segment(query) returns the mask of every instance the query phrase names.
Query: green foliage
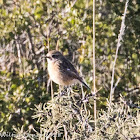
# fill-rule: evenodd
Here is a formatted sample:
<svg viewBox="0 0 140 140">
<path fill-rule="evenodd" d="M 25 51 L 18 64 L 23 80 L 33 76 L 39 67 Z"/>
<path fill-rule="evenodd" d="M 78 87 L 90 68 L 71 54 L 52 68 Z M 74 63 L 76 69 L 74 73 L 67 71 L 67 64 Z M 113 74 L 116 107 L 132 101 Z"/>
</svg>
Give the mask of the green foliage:
<svg viewBox="0 0 140 140">
<path fill-rule="evenodd" d="M 13 127 L 11 130 L 11 126 L 20 127 L 23 125 L 25 128 L 29 128 L 27 127 L 35 121 L 30 117 L 34 114 L 33 113 L 34 104 L 38 104 L 41 102 L 45 102 L 42 100 L 48 100 L 49 98 L 49 96 L 45 94 L 44 96 L 43 92 L 47 92 L 45 90 L 40 87 L 38 82 L 34 79 L 32 79 L 33 75 L 36 76 L 38 76 L 32 72 L 30 76 L 29 74 L 27 78 L 25 75 L 23 79 L 23 77 L 18 77 L 14 76 L 13 78 L 9 78 L 8 74 L 6 75 L 2 76 L 6 78 L 1 81 L 4 83 L 4 87 L 2 92 L 1 90 L 1 99 L 0 97 L 1 105 L 0 104 L 1 112 L 1 117 L 0 121 L 1 125 L 0 129 L 4 131 L 13 131 Z M 32 78 L 31 76 L 32 74 Z"/>
<path fill-rule="evenodd" d="M 93 136 L 94 138 L 94 128 L 91 133 L 87 130 L 83 134 L 82 123 L 77 123 L 80 121 L 77 117 L 71 118 L 72 110 L 69 105 L 68 107 L 62 105 L 66 102 L 69 104 L 77 104 L 71 96 L 57 96 L 51 101 L 49 77 L 47 75 L 47 65 L 46 60 L 42 60 L 42 58 L 49 50 L 56 49 L 61 50 L 66 57 L 71 60 L 91 88 L 93 84 L 92 43 L 93 28 L 92 17 L 92 1 L 86 0 L 77 0 L 75 4 L 73 0 L 20 0 L 16 1 L 6 0 L 0 0 L 0 130 L 1 132 L 5 131 L 22 133 L 27 131 L 29 133 L 37 133 L 30 128 L 35 128 L 36 132 L 43 134 L 47 132 L 46 128 L 50 126 L 50 130 L 54 129 L 56 120 L 62 120 L 57 124 L 61 124 L 62 133 L 64 134 L 65 123 L 67 129 L 72 128 L 68 135 L 71 139 L 71 135 L 76 139 L 80 137 L 86 137 L 86 135 L 90 133 L 89 139 Z M 98 116 L 98 139 L 115 139 L 115 137 L 122 139 L 131 137 L 133 138 L 138 129 L 138 124 L 133 122 L 138 120 L 139 115 L 135 113 L 130 116 L 129 113 L 134 111 L 134 109 L 130 109 L 128 113 L 126 108 L 121 108 L 122 103 L 118 105 L 120 101 L 120 94 L 125 98 L 126 102 L 129 102 L 135 105 L 139 104 L 140 96 L 140 66 L 139 68 L 140 60 L 140 36 L 139 38 L 140 30 L 139 26 L 140 22 L 139 16 L 140 12 L 140 4 L 139 0 L 134 0 L 129 2 L 125 25 L 126 25 L 125 32 L 118 56 L 115 72 L 115 79 L 114 83 L 120 78 L 122 78 L 115 89 L 114 96 L 114 101 L 113 108 L 108 109 L 106 100 L 109 96 L 112 67 L 116 49 L 117 40 L 121 23 L 121 19 L 124 9 L 124 1 L 115 1 L 111 0 L 105 1 L 96 0 L 96 5 L 96 76 L 96 87 L 98 91 L 97 94 L 97 111 L 104 110 L 100 113 L 97 112 Z M 93 121 L 92 116 L 93 112 L 93 99 L 91 98 L 87 107 L 88 113 L 83 118 L 87 118 L 88 121 Z M 57 114 L 55 118 L 51 116 L 44 116 L 44 113 L 48 113 L 49 110 L 53 110 Z M 109 122 L 109 117 L 115 114 L 115 120 Z M 58 86 L 54 84 L 53 87 L 54 92 L 58 91 Z M 31 118 L 35 112 L 39 120 Z M 121 111 L 124 115 L 126 120 L 117 113 Z M 40 112 L 34 110 L 35 106 L 40 108 Z M 135 127 L 131 131 L 129 125 L 130 124 Z M 73 126 L 73 125 L 77 126 L 78 134 Z M 83 106 L 78 109 L 84 112 Z M 76 86 L 77 92 L 82 93 Z M 57 110 L 60 109 L 63 113 L 61 113 Z M 82 97 L 78 97 L 79 102 Z M 43 116 L 38 116 L 42 112 Z M 92 123 L 91 127 L 94 127 L 93 122 Z M 119 129 L 118 123 L 121 124 Z"/>
</svg>

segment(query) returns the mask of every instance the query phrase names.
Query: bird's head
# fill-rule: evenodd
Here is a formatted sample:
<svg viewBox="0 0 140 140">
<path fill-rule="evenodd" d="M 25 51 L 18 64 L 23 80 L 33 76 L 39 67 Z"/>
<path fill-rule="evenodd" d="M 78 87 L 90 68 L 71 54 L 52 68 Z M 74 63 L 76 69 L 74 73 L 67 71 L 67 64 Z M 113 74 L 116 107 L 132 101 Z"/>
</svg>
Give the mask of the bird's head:
<svg viewBox="0 0 140 140">
<path fill-rule="evenodd" d="M 65 57 L 58 51 L 54 50 L 49 52 L 48 53 L 46 56 L 48 63 L 50 62 L 54 62 L 59 61 Z"/>
</svg>

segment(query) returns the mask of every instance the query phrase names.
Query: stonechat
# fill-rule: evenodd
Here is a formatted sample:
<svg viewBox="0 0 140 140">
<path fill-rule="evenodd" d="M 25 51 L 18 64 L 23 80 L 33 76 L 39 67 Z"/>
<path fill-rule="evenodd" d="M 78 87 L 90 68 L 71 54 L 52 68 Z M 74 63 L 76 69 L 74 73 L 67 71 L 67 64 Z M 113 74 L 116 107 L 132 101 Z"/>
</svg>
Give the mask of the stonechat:
<svg viewBox="0 0 140 140">
<path fill-rule="evenodd" d="M 87 89 L 90 89 L 87 85 L 83 80 L 82 77 L 80 77 L 77 71 L 68 59 L 67 59 L 58 51 L 54 50 L 47 53 L 49 54 L 46 55 L 48 63 L 48 72 L 51 80 L 56 83 L 63 86 L 67 86 L 78 83 L 82 83 Z"/>
</svg>

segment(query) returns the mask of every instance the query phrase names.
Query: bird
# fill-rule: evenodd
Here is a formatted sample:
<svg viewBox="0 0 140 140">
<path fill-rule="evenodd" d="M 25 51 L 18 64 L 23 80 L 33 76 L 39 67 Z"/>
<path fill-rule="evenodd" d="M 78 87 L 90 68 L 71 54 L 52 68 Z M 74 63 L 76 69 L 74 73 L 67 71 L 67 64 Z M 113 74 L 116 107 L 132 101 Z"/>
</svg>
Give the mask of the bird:
<svg viewBox="0 0 140 140">
<path fill-rule="evenodd" d="M 48 73 L 50 77 L 51 80 L 57 84 L 63 86 L 69 86 L 77 83 L 81 83 L 89 90 L 90 90 L 89 86 L 84 82 L 82 77 L 79 74 L 71 62 L 62 55 L 62 53 L 56 50 L 51 50 L 53 51 L 49 51 L 46 56 L 48 64 L 47 69 L 48 67 Z"/>
</svg>

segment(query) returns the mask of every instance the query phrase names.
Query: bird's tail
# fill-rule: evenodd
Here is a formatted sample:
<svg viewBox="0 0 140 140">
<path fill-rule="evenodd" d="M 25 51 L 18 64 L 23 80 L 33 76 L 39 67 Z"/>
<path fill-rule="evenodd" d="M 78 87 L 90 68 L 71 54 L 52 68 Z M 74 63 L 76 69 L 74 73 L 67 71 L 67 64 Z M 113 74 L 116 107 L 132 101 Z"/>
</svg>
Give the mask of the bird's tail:
<svg viewBox="0 0 140 140">
<path fill-rule="evenodd" d="M 87 84 L 82 80 L 80 78 L 80 82 L 89 90 L 91 90 Z"/>
</svg>

